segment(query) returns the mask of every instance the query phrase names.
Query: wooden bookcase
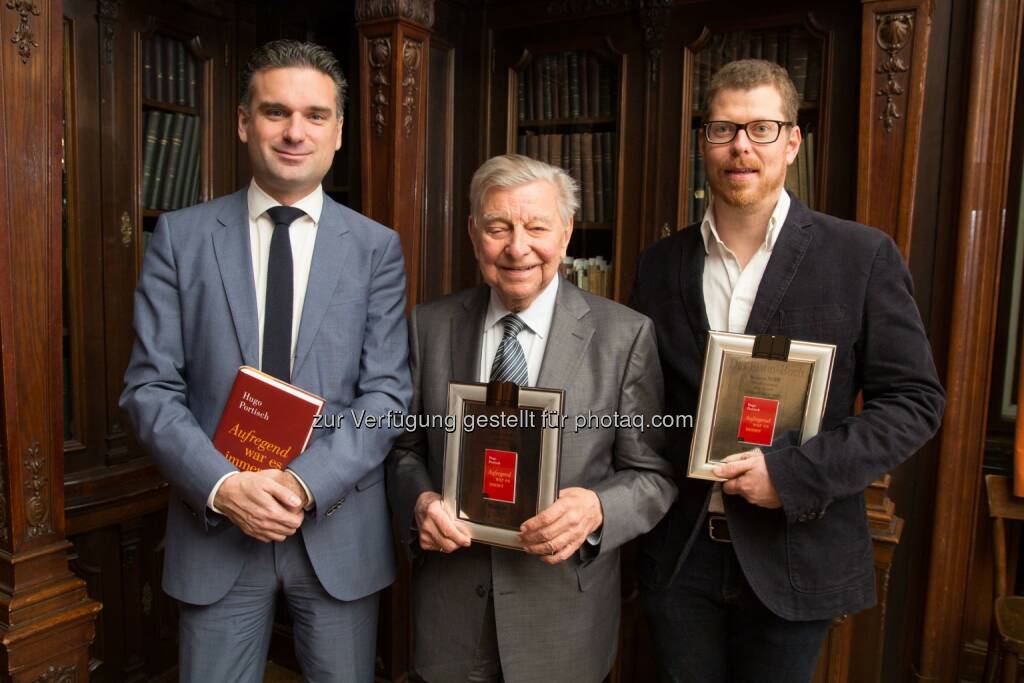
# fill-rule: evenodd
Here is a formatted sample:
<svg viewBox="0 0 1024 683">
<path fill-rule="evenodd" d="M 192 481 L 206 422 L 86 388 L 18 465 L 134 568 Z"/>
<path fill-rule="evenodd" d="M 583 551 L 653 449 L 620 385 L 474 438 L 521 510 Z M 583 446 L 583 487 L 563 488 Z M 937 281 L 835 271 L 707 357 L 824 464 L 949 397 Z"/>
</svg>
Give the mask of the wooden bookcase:
<svg viewBox="0 0 1024 683">
<path fill-rule="evenodd" d="M 580 287 L 603 296 L 609 296 L 613 277 L 616 196 L 617 156 L 619 124 L 620 57 L 606 48 L 523 54 L 523 60 L 513 68 L 509 83 L 516 94 L 514 105 L 515 125 L 508 128 L 516 137 L 509 143 L 510 150 L 564 168 L 576 181 L 579 187 L 580 206 L 574 218 L 574 233 L 562 273 Z"/>
<path fill-rule="evenodd" d="M 143 219 L 140 244 L 143 252 L 160 213 L 190 206 L 205 199 L 202 185 L 205 132 L 210 118 L 207 110 L 209 103 L 203 86 L 211 57 L 203 52 L 199 35 L 190 36 L 162 27 L 140 35 L 137 54 L 141 55 L 141 69 L 138 74 L 140 106 L 138 149 L 142 150 L 139 161 L 138 196 Z"/>
<path fill-rule="evenodd" d="M 63 213 L 64 449 L 64 503 L 67 535 L 73 546 L 71 567 L 86 583 L 89 596 L 103 604 L 91 653 L 95 666 L 89 677 L 95 681 L 144 680 L 172 670 L 177 660 L 176 605 L 160 591 L 167 485 L 135 441 L 117 405 L 133 340 L 132 298 L 145 246 L 161 212 L 233 190 L 234 178 L 234 85 L 231 55 L 225 41 L 231 16 L 211 4 L 202 7 L 150 2 L 131 3 L 64 0 L 64 209 Z M 155 71 L 157 46 L 163 63 L 173 63 L 176 85 L 179 73 L 186 75 L 181 88 L 159 87 Z M 153 170 L 161 140 L 165 151 L 161 170 L 169 169 L 177 180 L 155 192 Z"/>
</svg>

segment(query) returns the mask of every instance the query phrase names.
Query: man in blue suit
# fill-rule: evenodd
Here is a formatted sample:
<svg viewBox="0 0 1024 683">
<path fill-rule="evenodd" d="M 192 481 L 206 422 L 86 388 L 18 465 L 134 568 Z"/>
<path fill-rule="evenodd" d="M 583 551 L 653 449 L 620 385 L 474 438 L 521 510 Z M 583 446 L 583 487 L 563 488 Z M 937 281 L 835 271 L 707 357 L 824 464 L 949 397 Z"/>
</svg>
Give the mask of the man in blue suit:
<svg viewBox="0 0 1024 683">
<path fill-rule="evenodd" d="M 351 419 L 334 420 L 336 429 L 316 430 L 307 448 L 284 471 L 238 472 L 210 443 L 239 366 L 249 364 L 326 398 L 325 414 L 344 417 L 351 411 L 372 415 L 405 410 L 410 399 L 404 307 L 405 277 L 397 234 L 330 200 L 319 185 L 341 143 L 345 81 L 334 57 L 317 45 L 281 40 L 256 49 L 245 69 L 238 115 L 238 134 L 249 150 L 254 179 L 244 191 L 160 217 L 147 252 L 135 298 L 136 340 L 121 401 L 140 439 L 172 486 L 168 512 L 163 588 L 180 602 L 180 669 L 182 681 L 262 681 L 277 592 L 284 592 L 294 624 L 296 653 L 309 681 L 369 681 L 373 679 L 378 592 L 394 580 L 394 563 L 381 465 L 396 433 L 386 429 L 355 429 Z"/>
</svg>

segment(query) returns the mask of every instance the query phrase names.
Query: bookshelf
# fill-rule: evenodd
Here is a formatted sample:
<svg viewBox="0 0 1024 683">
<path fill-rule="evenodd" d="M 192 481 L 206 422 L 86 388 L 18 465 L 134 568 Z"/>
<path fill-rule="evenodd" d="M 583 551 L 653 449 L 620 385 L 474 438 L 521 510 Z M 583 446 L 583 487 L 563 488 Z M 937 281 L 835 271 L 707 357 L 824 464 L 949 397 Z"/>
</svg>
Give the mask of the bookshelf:
<svg viewBox="0 0 1024 683">
<path fill-rule="evenodd" d="M 189 40 L 166 33 L 156 31 L 141 35 L 140 116 L 141 150 L 139 188 L 139 201 L 142 219 L 142 247 L 143 252 L 162 212 L 187 207 L 201 201 L 203 118 L 202 114 L 203 66 L 197 37 Z"/>
<path fill-rule="evenodd" d="M 597 49 L 574 49 L 527 54 L 513 70 L 511 88 L 515 96 L 510 105 L 513 109 L 514 151 L 565 169 L 580 186 L 580 207 L 574 218 L 574 233 L 560 272 L 581 288 L 603 296 L 611 296 L 613 291 L 614 235 L 616 224 L 616 182 L 619 130 L 620 68 L 614 55 Z"/>
<path fill-rule="evenodd" d="M 754 58 L 772 61 L 786 68 L 801 98 L 797 121 L 804 137 L 796 161 L 788 168 L 785 186 L 811 208 L 816 208 L 824 190 L 824 179 L 818 172 L 822 141 L 818 132 L 821 126 L 825 68 L 824 61 L 827 50 L 824 37 L 803 24 L 713 34 L 706 32 L 686 52 L 684 59 L 688 73 L 684 83 L 683 102 L 689 102 L 689 107 L 684 107 L 682 138 L 686 146 L 685 153 L 680 155 L 680 179 L 685 191 L 680 193 L 679 228 L 700 221 L 710 200 L 710 191 L 706 184 L 703 161 L 698 146 L 706 95 L 712 75 L 724 64 L 739 59 Z"/>
</svg>

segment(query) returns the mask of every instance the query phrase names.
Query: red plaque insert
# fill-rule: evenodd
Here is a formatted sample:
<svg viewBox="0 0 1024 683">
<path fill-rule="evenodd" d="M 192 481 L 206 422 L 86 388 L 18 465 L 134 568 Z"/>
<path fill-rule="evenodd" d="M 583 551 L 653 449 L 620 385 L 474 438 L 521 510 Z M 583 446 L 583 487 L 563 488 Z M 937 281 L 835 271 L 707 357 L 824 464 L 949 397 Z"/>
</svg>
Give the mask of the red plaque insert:
<svg viewBox="0 0 1024 683">
<path fill-rule="evenodd" d="M 770 446 L 773 440 L 776 421 L 779 408 L 779 400 L 745 396 L 743 396 L 742 409 L 737 439 L 743 442 L 760 446 Z"/>
<path fill-rule="evenodd" d="M 517 452 L 486 448 L 484 455 L 483 488 L 483 497 L 495 501 L 514 504 L 516 500 L 516 477 L 518 456 Z"/>
</svg>

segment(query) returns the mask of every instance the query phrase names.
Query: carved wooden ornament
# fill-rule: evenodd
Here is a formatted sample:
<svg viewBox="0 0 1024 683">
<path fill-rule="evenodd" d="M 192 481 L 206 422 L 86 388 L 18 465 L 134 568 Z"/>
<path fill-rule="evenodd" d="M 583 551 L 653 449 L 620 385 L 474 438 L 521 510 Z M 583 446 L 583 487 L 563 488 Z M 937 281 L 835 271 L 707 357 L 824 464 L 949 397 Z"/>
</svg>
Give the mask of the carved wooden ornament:
<svg viewBox="0 0 1024 683">
<path fill-rule="evenodd" d="M 386 89 L 389 85 L 386 69 L 390 62 L 391 54 L 391 44 L 389 38 L 376 38 L 371 41 L 368 59 L 372 70 L 371 83 L 373 90 L 371 101 L 371 108 L 374 132 L 378 135 L 382 135 L 386 127 L 386 110 L 389 105 Z"/>
<path fill-rule="evenodd" d="M 876 92 L 876 96 L 885 97 L 885 106 L 878 118 L 883 121 L 886 133 L 891 133 L 896 120 L 902 118 L 896 99 L 904 94 L 904 89 L 897 80 L 896 75 L 910 70 L 899 53 L 906 47 L 913 30 L 913 16 L 908 13 L 891 13 L 876 16 L 876 42 L 887 55 L 875 72 L 885 75 L 885 82 Z"/>
<path fill-rule="evenodd" d="M 32 48 L 38 47 L 38 43 L 34 40 L 34 34 L 29 22 L 31 16 L 39 16 L 41 11 L 35 4 L 34 0 L 7 0 L 6 7 L 18 13 L 19 17 L 19 22 L 11 38 L 11 42 L 17 45 L 19 54 L 23 63 L 27 63 L 31 55 Z"/>
</svg>

